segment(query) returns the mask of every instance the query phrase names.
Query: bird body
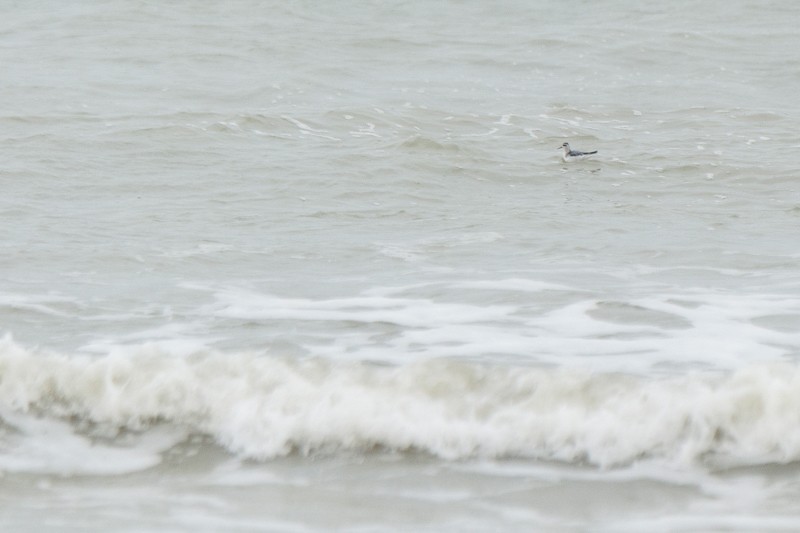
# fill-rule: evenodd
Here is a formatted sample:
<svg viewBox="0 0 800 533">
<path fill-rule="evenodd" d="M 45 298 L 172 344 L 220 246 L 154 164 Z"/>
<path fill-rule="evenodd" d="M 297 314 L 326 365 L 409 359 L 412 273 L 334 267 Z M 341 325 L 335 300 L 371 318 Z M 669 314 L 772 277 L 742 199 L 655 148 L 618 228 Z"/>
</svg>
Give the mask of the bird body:
<svg viewBox="0 0 800 533">
<path fill-rule="evenodd" d="M 563 151 L 562 159 L 566 162 L 585 159 L 597 153 L 597 150 L 589 152 L 584 152 L 576 150 L 571 150 L 569 143 L 565 142 L 560 147 Z"/>
</svg>

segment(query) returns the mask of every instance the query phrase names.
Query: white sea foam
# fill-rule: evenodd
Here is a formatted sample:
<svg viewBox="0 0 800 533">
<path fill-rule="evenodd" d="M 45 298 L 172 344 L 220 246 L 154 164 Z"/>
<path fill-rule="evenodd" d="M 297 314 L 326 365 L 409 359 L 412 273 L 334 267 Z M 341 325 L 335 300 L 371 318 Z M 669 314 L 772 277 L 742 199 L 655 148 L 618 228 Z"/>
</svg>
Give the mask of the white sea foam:
<svg viewBox="0 0 800 533">
<path fill-rule="evenodd" d="M 441 303 L 426 299 L 396 298 L 387 298 L 375 296 L 358 297 L 324 300 L 285 298 L 269 295 L 262 295 L 241 291 L 231 290 L 218 293 L 219 310 L 213 311 L 217 316 L 257 319 L 328 321 L 352 321 L 365 323 L 384 322 L 407 327 L 423 327 L 441 320 L 441 316 L 448 316 L 448 322 L 463 323 L 504 318 L 511 309 L 503 306 L 481 306 L 453 303 Z"/>
<path fill-rule="evenodd" d="M 560 369 L 553 370 L 508 366 L 494 366 L 439 360 L 392 367 L 318 360 L 292 361 L 263 354 L 205 352 L 184 356 L 165 352 L 155 345 L 142 345 L 100 357 L 77 356 L 29 351 L 6 338 L 0 346 L 0 402 L 5 413 L 32 413 L 40 417 L 77 421 L 113 431 L 144 431 L 164 423 L 209 435 L 234 454 L 264 460 L 296 452 L 311 453 L 374 449 L 417 450 L 447 459 L 524 457 L 584 462 L 605 466 L 627 464 L 647 457 L 685 465 L 707 460 L 727 464 L 781 463 L 800 459 L 800 368 L 790 364 L 756 365 L 725 375 L 696 375 L 658 379 Z M 43 468 L 45 455 L 55 470 L 78 468 L 57 454 L 20 455 L 13 431 L 2 436 L 4 449 L 13 450 L 17 466 L 2 461 L 4 468 Z M 21 422 L 18 414 L 6 414 L 6 424 L 24 433 L 39 433 L 37 422 Z M 62 425 L 53 426 L 64 436 L 71 432 Z M 152 454 L 136 463 L 146 467 Z"/>
<path fill-rule="evenodd" d="M 450 285 L 455 288 L 468 289 L 499 290 L 527 292 L 540 292 L 546 290 L 574 290 L 573 288 L 566 285 L 528 279 L 518 279 L 513 278 L 507 279 L 472 281 L 459 282 Z"/>
<path fill-rule="evenodd" d="M 62 310 L 57 308 L 58 306 L 65 307 L 76 307 L 76 300 L 71 298 L 55 294 L 39 295 L 29 295 L 14 293 L 0 292 L 0 309 L 5 308 L 15 310 L 19 310 L 58 317 L 63 317 L 72 316 L 71 314 Z"/>
<path fill-rule="evenodd" d="M 64 421 L 49 417 L 27 416 L 19 412 L 3 410 L 0 416 L 2 423 L 0 427 L 0 471 L 50 473 L 61 475 L 81 474 L 104 475 L 122 474 L 142 470 L 159 464 L 162 458 L 160 454 L 185 438 L 186 432 L 179 426 L 151 428 L 146 432 L 138 434 L 130 434 L 113 442 L 103 442 L 78 433 L 77 428 Z"/>
<path fill-rule="evenodd" d="M 591 292 L 578 292 L 560 284 L 514 279 L 447 283 L 369 290 L 354 296 L 325 299 L 289 298 L 230 287 L 214 291 L 215 303 L 204 306 L 198 313 L 219 320 L 249 320 L 277 328 L 286 321 L 303 326 L 298 329 L 317 338 L 299 340 L 310 354 L 328 358 L 402 363 L 440 357 L 481 358 L 491 355 L 526 363 L 579 366 L 597 371 L 647 373 L 660 369 L 705 367 L 730 370 L 756 362 L 769 362 L 793 357 L 800 343 L 800 334 L 791 326 L 800 314 L 800 300 L 764 294 L 668 293 L 616 300 L 599 298 Z M 479 303 L 459 301 L 465 294 L 472 296 Z M 484 303 L 474 295 L 489 296 L 493 304 Z M 420 298 L 419 293 L 438 296 Z"/>
</svg>

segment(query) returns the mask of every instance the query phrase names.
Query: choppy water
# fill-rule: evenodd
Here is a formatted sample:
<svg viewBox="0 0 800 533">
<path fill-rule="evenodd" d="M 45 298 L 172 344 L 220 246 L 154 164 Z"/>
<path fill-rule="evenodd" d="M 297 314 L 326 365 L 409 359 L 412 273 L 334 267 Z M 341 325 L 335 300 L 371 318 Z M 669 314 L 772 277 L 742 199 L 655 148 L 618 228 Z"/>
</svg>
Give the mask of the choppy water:
<svg viewBox="0 0 800 533">
<path fill-rule="evenodd" d="M 800 194 L 798 190 L 800 5 L 737 0 L 720 5 L 705 3 L 453 2 L 273 3 L 41 2 L 0 7 L 2 182 L 0 201 L 0 443 L 0 520 L 8 530 L 250 531 L 287 530 L 790 531 L 800 529 L 798 462 L 800 458 Z M 565 165 L 557 149 L 566 139 L 577 149 L 599 149 L 595 160 Z"/>
</svg>

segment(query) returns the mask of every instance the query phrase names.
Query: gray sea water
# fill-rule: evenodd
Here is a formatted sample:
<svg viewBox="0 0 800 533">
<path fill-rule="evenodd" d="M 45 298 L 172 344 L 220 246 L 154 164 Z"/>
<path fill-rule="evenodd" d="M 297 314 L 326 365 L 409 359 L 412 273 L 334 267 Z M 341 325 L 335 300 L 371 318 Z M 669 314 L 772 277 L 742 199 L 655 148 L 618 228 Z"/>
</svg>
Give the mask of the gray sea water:
<svg viewBox="0 0 800 533">
<path fill-rule="evenodd" d="M 318 2 L 172 2 L 86 1 L 0 4 L 0 335 L 0 521 L 3 531 L 800 531 L 800 127 L 800 3 L 741 0 L 697 3 L 464 1 Z M 564 164 L 558 146 L 599 151 L 592 160 Z"/>
</svg>

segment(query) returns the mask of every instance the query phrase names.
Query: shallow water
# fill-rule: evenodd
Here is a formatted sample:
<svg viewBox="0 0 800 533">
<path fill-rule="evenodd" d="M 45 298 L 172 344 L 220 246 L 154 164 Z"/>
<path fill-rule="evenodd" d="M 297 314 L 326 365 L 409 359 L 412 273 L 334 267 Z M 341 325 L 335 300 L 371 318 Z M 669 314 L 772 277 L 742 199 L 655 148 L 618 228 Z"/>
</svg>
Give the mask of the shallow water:
<svg viewBox="0 0 800 533">
<path fill-rule="evenodd" d="M 204 5 L 115 2 L 42 3 L 4 7 L 0 24 L 2 169 L 0 264 L 0 451 L 2 522 L 17 530 L 285 530 L 352 529 L 606 531 L 794 530 L 800 528 L 797 498 L 800 326 L 798 147 L 798 6 L 739 1 L 716 7 L 680 1 L 666 5 L 502 2 L 370 3 L 351 8 L 306 2 L 269 5 L 242 1 Z M 600 153 L 593 160 L 565 165 L 557 148 L 563 142 Z"/>
</svg>

